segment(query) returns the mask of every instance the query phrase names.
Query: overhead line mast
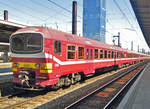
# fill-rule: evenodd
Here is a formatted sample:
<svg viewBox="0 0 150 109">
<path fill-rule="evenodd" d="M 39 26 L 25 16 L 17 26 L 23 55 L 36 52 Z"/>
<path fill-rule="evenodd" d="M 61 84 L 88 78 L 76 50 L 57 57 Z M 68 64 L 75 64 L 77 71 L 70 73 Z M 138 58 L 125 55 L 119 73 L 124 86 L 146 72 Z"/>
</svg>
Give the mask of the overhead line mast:
<svg viewBox="0 0 150 109">
<path fill-rule="evenodd" d="M 72 15 L 72 34 L 77 34 L 77 2 L 75 1 L 73 1 Z"/>
</svg>

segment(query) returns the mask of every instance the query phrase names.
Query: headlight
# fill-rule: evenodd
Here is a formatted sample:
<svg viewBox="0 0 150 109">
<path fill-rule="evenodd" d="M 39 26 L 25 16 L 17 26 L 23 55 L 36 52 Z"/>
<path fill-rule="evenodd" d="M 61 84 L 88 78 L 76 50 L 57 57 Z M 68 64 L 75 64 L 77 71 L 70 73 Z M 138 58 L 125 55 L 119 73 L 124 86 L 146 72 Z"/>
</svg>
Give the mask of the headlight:
<svg viewBox="0 0 150 109">
<path fill-rule="evenodd" d="M 40 63 L 38 63 L 36 64 L 35 65 L 36 68 L 40 68 Z"/>
<path fill-rule="evenodd" d="M 35 64 L 36 69 L 37 68 L 44 69 L 45 67 L 46 66 L 42 63 L 39 63 Z"/>
</svg>

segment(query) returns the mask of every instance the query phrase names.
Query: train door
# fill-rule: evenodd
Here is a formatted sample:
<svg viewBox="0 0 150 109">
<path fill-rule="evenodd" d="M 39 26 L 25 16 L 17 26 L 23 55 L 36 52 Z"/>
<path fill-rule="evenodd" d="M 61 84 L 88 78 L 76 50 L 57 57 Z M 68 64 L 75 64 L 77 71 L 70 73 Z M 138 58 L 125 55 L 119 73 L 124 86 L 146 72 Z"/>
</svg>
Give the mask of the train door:
<svg viewBox="0 0 150 109">
<path fill-rule="evenodd" d="M 61 68 L 60 63 L 59 63 L 55 60 L 61 60 L 62 58 L 62 52 L 63 54 L 62 49 L 62 42 L 57 40 L 54 40 L 53 43 L 53 48 L 54 46 L 53 51 L 54 54 L 53 59 L 53 63 L 52 61 L 54 68 L 53 66 L 53 70 L 57 73 L 60 73 L 61 72 Z"/>
<path fill-rule="evenodd" d="M 114 66 L 116 66 L 117 65 L 116 60 L 117 56 L 117 52 L 115 50 L 114 52 Z"/>
<path fill-rule="evenodd" d="M 86 61 L 87 59 L 86 63 L 87 61 L 86 68 L 86 73 L 85 71 L 86 74 L 95 73 L 93 59 L 93 49 L 91 49 L 87 48 L 86 51 Z"/>
</svg>

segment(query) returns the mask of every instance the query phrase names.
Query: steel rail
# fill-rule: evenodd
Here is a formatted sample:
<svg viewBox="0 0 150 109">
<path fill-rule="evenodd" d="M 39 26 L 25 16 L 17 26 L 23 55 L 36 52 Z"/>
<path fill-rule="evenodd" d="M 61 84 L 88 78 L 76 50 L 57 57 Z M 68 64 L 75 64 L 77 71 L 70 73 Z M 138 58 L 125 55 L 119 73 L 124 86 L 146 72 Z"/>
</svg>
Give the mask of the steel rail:
<svg viewBox="0 0 150 109">
<path fill-rule="evenodd" d="M 30 100 L 34 99 L 33 98 L 29 98 L 25 100 L 17 103 L 15 104 L 13 104 L 3 108 L 1 109 L 10 109 L 11 108 L 12 109 L 16 107 L 17 106 L 19 106 L 29 101 Z"/>
<path fill-rule="evenodd" d="M 23 92 L 17 92 L 15 93 L 11 94 L 13 95 L 9 95 L 2 97 L 0 97 L 0 102 L 5 101 L 3 100 L 8 99 L 19 94 L 25 93 Z"/>
<path fill-rule="evenodd" d="M 120 78 L 121 78 L 131 72 L 136 69 L 141 65 L 144 65 L 142 64 L 137 64 L 139 65 L 135 66 L 127 71 L 124 71 L 127 73 L 124 73 L 110 81 L 100 87 L 86 95 L 82 97 L 76 101 L 64 108 L 64 109 L 68 109 L 79 103 L 83 100 L 92 95 L 99 90 L 103 89 L 104 88 L 114 82 Z"/>
<path fill-rule="evenodd" d="M 2 102 L 8 100 L 9 102 L 9 99 L 14 97 L 18 95 L 21 95 L 26 92 L 22 91 L 21 92 L 17 92 L 11 95 L 10 95 L 3 97 L 0 98 L 0 102 Z M 26 100 L 12 104 L 7 106 L 3 108 L 1 106 L 1 109 L 5 109 L 12 108 L 18 105 L 24 103 L 22 102 L 26 102 L 30 99 L 28 99 Z M 17 101 L 17 100 L 16 99 L 16 101 Z"/>
<path fill-rule="evenodd" d="M 130 79 L 123 87 L 122 89 L 121 87 L 121 90 L 108 102 L 103 109 L 108 109 L 109 107 L 114 101 L 125 89 L 138 75 L 145 69 L 148 67 L 146 66 L 145 68 L 145 66 L 141 69 L 139 70 L 141 71 L 139 71 L 131 78 Z"/>
</svg>

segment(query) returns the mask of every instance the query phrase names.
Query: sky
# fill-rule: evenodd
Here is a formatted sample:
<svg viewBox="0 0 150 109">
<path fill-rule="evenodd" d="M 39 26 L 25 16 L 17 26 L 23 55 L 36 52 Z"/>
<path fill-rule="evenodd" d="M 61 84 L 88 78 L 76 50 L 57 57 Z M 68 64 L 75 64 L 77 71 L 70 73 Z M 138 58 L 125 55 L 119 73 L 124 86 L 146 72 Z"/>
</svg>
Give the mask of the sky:
<svg viewBox="0 0 150 109">
<path fill-rule="evenodd" d="M 30 25 L 43 26 L 52 27 L 52 28 L 71 33 L 72 29 L 72 13 L 71 15 L 72 7 L 72 1 L 74 0 L 0 0 L 0 19 L 3 19 L 3 12 L 4 10 L 8 10 L 9 16 L 9 21 L 17 22 L 23 24 Z M 149 48 L 146 43 L 135 16 L 131 6 L 129 0 L 106 0 L 106 16 L 107 14 L 106 21 L 106 43 L 111 44 L 113 44 L 112 39 L 113 41 L 113 36 L 118 34 L 118 32 L 120 32 L 121 44 L 123 48 L 131 50 L 131 43 L 133 40 L 133 47 L 134 51 L 137 51 L 139 45 L 140 49 L 144 48 L 147 51 L 149 51 Z M 77 30 L 78 34 L 82 35 L 82 27 L 83 19 L 82 21 L 83 4 L 83 0 L 76 0 L 78 8 L 77 9 L 78 16 L 77 21 L 78 28 Z"/>
</svg>

